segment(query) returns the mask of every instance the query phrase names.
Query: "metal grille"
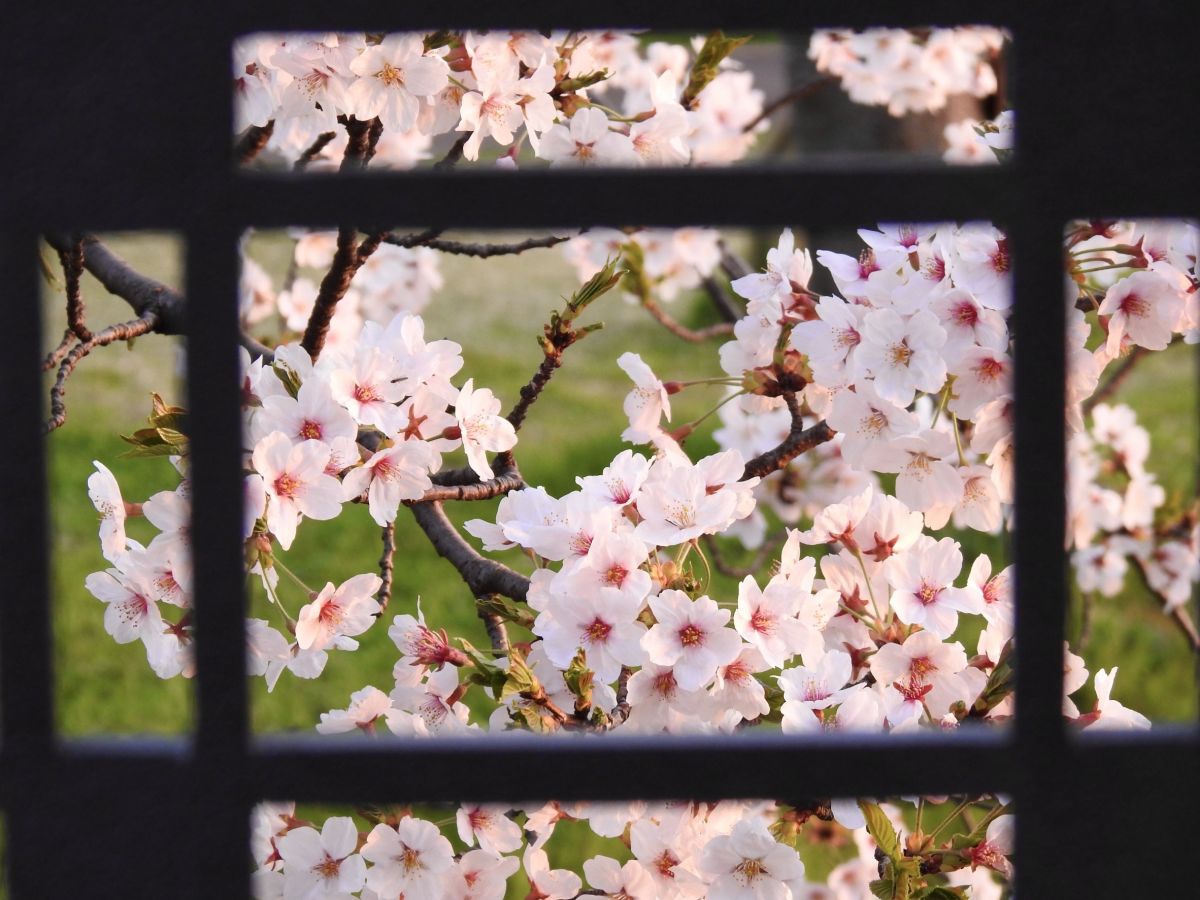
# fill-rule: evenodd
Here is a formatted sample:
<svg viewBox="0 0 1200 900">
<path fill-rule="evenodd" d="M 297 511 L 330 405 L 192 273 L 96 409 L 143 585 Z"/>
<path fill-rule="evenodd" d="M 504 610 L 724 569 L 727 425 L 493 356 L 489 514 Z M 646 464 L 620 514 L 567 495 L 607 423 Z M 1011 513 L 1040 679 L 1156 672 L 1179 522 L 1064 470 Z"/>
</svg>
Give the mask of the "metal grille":
<svg viewBox="0 0 1200 900">
<path fill-rule="evenodd" d="M 1194 806 L 1200 799 L 1195 728 L 1074 741 L 1063 728 L 1060 691 L 1067 587 L 1064 560 L 1062 227 L 1082 216 L 1194 216 L 1200 213 L 1200 185 L 1183 127 L 1200 106 L 1194 67 L 1196 28 L 1179 5 L 1165 2 L 1001 3 L 765 0 L 707 8 L 682 0 L 585 4 L 405 1 L 372 8 L 295 0 L 187 4 L 110 0 L 77 16 L 65 5 L 7 5 L 7 132 L 0 146 L 0 270 L 5 290 L 0 491 L 2 748 L 0 775 L 13 897 L 232 897 L 248 895 L 249 811 L 258 799 L 420 801 L 616 798 L 771 798 L 1005 791 L 1018 803 L 1018 894 L 1027 898 L 1177 896 L 1191 877 Z M 1017 649 L 1020 686 L 1015 728 L 982 734 L 910 737 L 605 738 L 602 742 L 535 739 L 444 741 L 333 748 L 305 740 L 256 740 L 248 733 L 241 562 L 237 326 L 238 237 L 245 226 L 326 225 L 348 218 L 362 224 L 523 228 L 595 225 L 857 225 L 877 221 L 992 219 L 1008 228 L 1015 275 L 1015 314 L 1020 336 L 1016 371 Z M 255 178 L 235 172 L 230 160 L 230 45 L 238 34 L 259 30 L 414 30 L 439 27 L 712 27 L 752 32 L 838 27 L 978 24 L 1004 25 L 1013 32 L 1012 91 L 1020 121 L 1014 165 L 960 171 L 875 159 L 718 171 L 376 173 L 362 177 Z M 37 234 L 47 229 L 176 229 L 187 239 L 188 400 L 193 422 L 198 725 L 193 739 L 60 742 L 54 734 L 46 504 L 39 365 Z"/>
</svg>

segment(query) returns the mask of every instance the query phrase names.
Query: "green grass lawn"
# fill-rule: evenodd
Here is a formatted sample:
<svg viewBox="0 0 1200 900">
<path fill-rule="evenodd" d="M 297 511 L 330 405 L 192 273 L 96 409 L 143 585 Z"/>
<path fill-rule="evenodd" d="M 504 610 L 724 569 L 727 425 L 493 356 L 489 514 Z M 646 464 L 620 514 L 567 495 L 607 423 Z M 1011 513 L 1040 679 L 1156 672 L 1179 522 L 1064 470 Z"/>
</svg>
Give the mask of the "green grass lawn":
<svg viewBox="0 0 1200 900">
<path fill-rule="evenodd" d="M 118 646 L 103 632 L 103 607 L 82 586 L 88 573 L 104 568 L 85 484 L 94 458 L 113 469 L 129 500 L 139 500 L 176 482 L 166 461 L 121 459 L 126 446 L 118 437 L 143 426 L 152 389 L 181 402 L 180 339 L 149 336 L 139 339 L 133 352 L 113 346 L 84 361 L 69 383 L 67 424 L 48 439 L 54 557 L 53 570 L 57 721 L 63 735 L 187 732 L 192 722 L 192 684 L 184 679 L 161 681 L 150 671 L 140 644 Z M 625 349 L 640 353 L 663 378 L 687 379 L 719 374 L 715 341 L 702 346 L 682 343 L 613 292 L 595 304 L 584 321 L 604 320 L 607 327 L 569 350 L 565 364 L 527 419 L 516 453 L 525 479 L 558 495 L 573 489 L 576 474 L 596 473 L 621 449 L 622 400 L 629 383 L 614 361 Z M 459 377 L 493 388 L 507 409 L 542 357 L 535 338 L 547 316 L 578 284 L 558 250 L 537 250 L 518 258 L 488 260 L 442 257 L 446 285 L 425 313 L 427 338 L 447 337 L 462 343 L 466 365 Z M 1196 717 L 1194 660 L 1180 634 L 1131 580 L 1126 594 L 1098 605 L 1086 654 L 1089 670 L 1120 664 L 1117 698 L 1157 720 L 1188 720 Z M 1144 360 L 1117 397 L 1134 405 L 1153 438 L 1152 468 L 1171 495 L 1192 496 L 1197 455 L 1196 370 L 1193 348 L 1178 347 Z M 357 653 L 333 653 L 322 678 L 305 682 L 285 673 L 271 696 L 260 678 L 250 681 L 253 730 L 310 732 L 322 711 L 345 706 L 351 693 L 368 683 L 388 691 L 397 652 L 382 623 L 363 636 Z M 451 566 L 435 556 L 403 509 L 397 523 L 396 581 L 388 615 L 415 611 L 418 596 L 429 623 L 480 645 L 487 644 L 470 595 Z M 306 522 L 284 562 L 306 582 L 317 587 L 375 569 L 380 552 L 380 532 L 363 506 L 348 506 L 335 522 Z M 181 279 L 180 248 L 167 237 L 118 236 L 109 243 L 137 268 L 178 287 Z M 129 310 L 88 277 L 83 287 L 93 327 L 130 317 Z M 252 254 L 279 280 L 290 253 L 290 242 L 264 233 L 251 239 Z M 700 387 L 673 398 L 677 422 L 685 422 L 709 408 L 718 389 Z M 713 320 L 707 301 L 697 296 L 677 300 L 670 311 L 695 326 Z M 46 288 L 47 338 L 51 346 L 64 327 L 60 285 Z M 1003 540 L 972 534 L 963 537 L 966 564 L 979 552 L 1002 554 Z M 578 828 L 579 859 L 621 847 Z M 455 521 L 494 515 L 495 502 L 452 505 L 447 510 Z M 688 447 L 696 457 L 716 448 L 707 429 L 693 437 Z M 260 593 L 250 592 L 253 615 L 274 616 Z M 734 582 L 718 576 L 711 593 L 735 598 Z M 130 534 L 146 541 L 152 533 L 145 522 L 132 521 Z M 303 599 L 284 582 L 285 600 L 295 612 Z M 519 567 L 523 558 L 510 551 L 505 561 Z M 974 633 L 963 635 L 969 653 L 974 651 Z"/>
</svg>

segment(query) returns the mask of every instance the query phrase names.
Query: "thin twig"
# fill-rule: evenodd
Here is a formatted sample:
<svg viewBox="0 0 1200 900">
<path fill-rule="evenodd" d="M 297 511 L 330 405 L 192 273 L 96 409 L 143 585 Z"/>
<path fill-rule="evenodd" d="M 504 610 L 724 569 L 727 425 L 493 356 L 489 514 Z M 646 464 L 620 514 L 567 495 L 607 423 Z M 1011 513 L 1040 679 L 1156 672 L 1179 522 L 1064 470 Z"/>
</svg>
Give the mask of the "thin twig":
<svg viewBox="0 0 1200 900">
<path fill-rule="evenodd" d="M 709 534 L 704 537 L 705 547 L 709 554 L 714 568 L 722 574 L 728 577 L 741 579 L 758 572 L 764 565 L 786 541 L 787 537 L 786 532 L 767 539 L 757 551 L 751 562 L 743 566 L 736 566 L 725 560 L 721 554 L 720 546 L 714 537 Z"/>
<path fill-rule="evenodd" d="M 700 343 L 714 337 L 723 336 L 733 334 L 733 324 L 729 322 L 718 323 L 699 329 L 688 328 L 665 312 L 655 300 L 647 296 L 643 298 L 642 305 L 649 312 L 651 316 L 673 334 L 686 341 L 694 343 Z"/>
<path fill-rule="evenodd" d="M 455 142 L 444 157 L 438 162 L 434 164 L 433 168 L 436 172 L 453 168 L 462 158 L 465 145 L 471 134 L 465 134 Z"/>
<path fill-rule="evenodd" d="M 154 330 L 158 322 L 158 312 L 148 311 L 140 317 L 127 322 L 114 324 L 93 335 L 89 341 L 79 343 L 68 353 L 59 368 L 55 382 L 50 391 L 50 417 L 44 425 L 44 432 L 48 433 L 62 426 L 66 420 L 66 408 L 65 404 L 66 382 L 80 361 L 94 349 L 122 340 L 129 340 Z"/>
<path fill-rule="evenodd" d="M 1111 396 L 1131 373 L 1134 367 L 1148 352 L 1143 347 L 1134 346 L 1090 397 L 1086 398 L 1082 403 L 1082 410 L 1085 415 L 1089 414 L 1099 403 Z"/>
<path fill-rule="evenodd" d="M 253 160 L 267 145 L 273 133 L 274 125 L 274 120 L 270 120 L 263 126 L 250 126 L 241 136 L 236 143 L 234 149 L 235 158 L 239 164 L 246 164 Z"/>
<path fill-rule="evenodd" d="M 732 281 L 750 274 L 754 271 L 746 261 L 730 249 L 723 240 L 719 240 L 718 245 L 721 254 L 720 261 L 721 268 Z"/>
<path fill-rule="evenodd" d="M 76 239 L 68 249 L 58 251 L 64 274 L 66 298 L 66 312 L 69 329 L 84 343 L 92 339 L 92 333 L 85 324 L 85 307 L 81 290 L 81 278 L 84 268 L 83 239 Z"/>
<path fill-rule="evenodd" d="M 549 248 L 570 240 L 570 236 L 549 235 L 511 243 L 470 243 L 436 239 L 441 230 L 414 235 L 399 235 L 389 234 L 383 239 L 388 243 L 406 247 L 423 246 L 449 254 L 466 256 L 483 259 L 507 255 L 517 255 L 532 249 Z"/>
<path fill-rule="evenodd" d="M 821 78 L 811 81 L 792 90 L 764 106 L 760 114 L 743 127 L 743 133 L 749 133 L 760 123 L 782 107 L 798 101 L 814 94 L 827 85 L 834 83 L 837 79 L 831 76 Z"/>
<path fill-rule="evenodd" d="M 382 530 L 382 553 L 379 563 L 382 584 L 377 595 L 381 615 L 386 609 L 389 603 L 392 591 L 394 572 L 394 557 L 396 549 L 395 540 L 395 527 L 394 522 L 389 522 Z"/>
<path fill-rule="evenodd" d="M 498 614 L 486 612 L 482 609 L 478 609 L 478 614 L 483 623 L 493 650 L 499 653 L 508 653 L 511 647 L 506 626 L 503 619 Z"/>
<path fill-rule="evenodd" d="M 835 433 L 823 420 L 807 429 L 803 428 L 802 417 L 799 404 L 793 392 L 786 392 L 782 395 L 792 416 L 792 424 L 788 437 L 777 447 L 750 460 L 746 464 L 742 480 L 757 476 L 764 477 L 784 467 L 797 456 L 815 447 L 832 439 Z"/>
<path fill-rule="evenodd" d="M 293 171 L 298 173 L 304 171 L 310 163 L 314 161 L 326 146 L 335 139 L 338 134 L 334 131 L 320 133 L 310 146 L 303 151 L 293 166 Z"/>
<path fill-rule="evenodd" d="M 67 354 L 77 341 L 77 335 L 68 327 L 64 332 L 62 339 L 55 349 L 49 352 L 44 359 L 42 365 L 42 371 L 46 371 L 58 365 Z"/>
</svg>

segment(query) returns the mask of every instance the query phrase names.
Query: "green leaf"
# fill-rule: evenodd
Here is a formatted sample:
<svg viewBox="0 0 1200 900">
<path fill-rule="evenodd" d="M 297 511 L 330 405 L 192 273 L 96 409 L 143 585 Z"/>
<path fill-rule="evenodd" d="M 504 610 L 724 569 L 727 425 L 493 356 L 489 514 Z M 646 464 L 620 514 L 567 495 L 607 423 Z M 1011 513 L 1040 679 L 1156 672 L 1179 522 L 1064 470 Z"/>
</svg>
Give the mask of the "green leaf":
<svg viewBox="0 0 1200 900">
<path fill-rule="evenodd" d="M 612 74 L 606 69 L 601 69 L 560 81 L 557 86 L 560 93 L 568 93 L 584 89 L 609 78 Z"/>
<path fill-rule="evenodd" d="M 544 693 L 538 680 L 518 650 L 513 649 L 510 653 L 508 670 L 498 698 L 502 701 L 513 696 L 519 696 L 532 699 L 540 695 L 544 697 Z"/>
<path fill-rule="evenodd" d="M 934 885 L 919 890 L 911 894 L 911 900 L 967 900 L 969 896 L 966 888 L 958 887 L 950 887 L 943 885 Z"/>
<path fill-rule="evenodd" d="M 896 867 L 900 867 L 904 859 L 900 844 L 898 835 L 887 816 L 878 804 L 871 803 L 864 800 L 859 800 L 858 805 L 864 816 L 869 834 L 873 837 L 882 852 Z"/>
<path fill-rule="evenodd" d="M 592 707 L 592 691 L 594 680 L 594 674 L 587 666 L 585 651 L 581 648 L 563 674 L 567 687 L 576 698 L 575 709 L 576 713 L 584 713 Z"/>
<path fill-rule="evenodd" d="M 531 629 L 535 620 L 534 614 L 528 607 L 497 594 L 476 599 L 477 610 L 482 614 L 495 615 L 527 629 Z"/>
<path fill-rule="evenodd" d="M 689 75 L 689 81 L 682 94 L 680 102 L 687 109 L 691 109 L 702 90 L 717 76 L 720 62 L 735 50 L 749 40 L 749 36 L 733 38 L 726 37 L 719 28 L 710 34 L 698 54 Z"/>
<path fill-rule="evenodd" d="M 870 882 L 869 889 L 872 895 L 883 900 L 891 900 L 894 896 L 894 883 L 889 877 L 888 879 L 881 879 Z"/>
<path fill-rule="evenodd" d="M 466 680 L 472 683 L 491 689 L 494 696 L 499 696 L 506 682 L 506 673 L 490 658 L 476 649 L 468 640 L 458 638 L 463 650 L 473 663 L 473 668 L 467 673 Z"/>
</svg>

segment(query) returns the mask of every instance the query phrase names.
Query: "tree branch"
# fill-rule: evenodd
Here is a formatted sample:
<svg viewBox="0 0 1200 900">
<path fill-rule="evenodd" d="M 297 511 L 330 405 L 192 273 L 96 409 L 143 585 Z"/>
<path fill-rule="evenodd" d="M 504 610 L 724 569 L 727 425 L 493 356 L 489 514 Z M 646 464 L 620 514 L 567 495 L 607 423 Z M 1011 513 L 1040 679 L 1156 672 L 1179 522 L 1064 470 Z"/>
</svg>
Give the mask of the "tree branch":
<svg viewBox="0 0 1200 900">
<path fill-rule="evenodd" d="M 92 334 L 85 324 L 85 306 L 82 295 L 80 282 L 84 267 L 83 241 L 76 238 L 69 249 L 57 251 L 63 268 L 67 303 L 66 312 L 69 330 L 83 343 L 91 340 Z"/>
<path fill-rule="evenodd" d="M 714 324 L 701 329 L 691 329 L 679 322 L 664 311 L 656 301 L 649 297 L 643 297 L 642 306 L 649 312 L 651 316 L 673 334 L 686 341 L 694 343 L 700 343 L 713 337 L 733 334 L 733 324 L 729 322 L 723 322 Z"/>
<path fill-rule="evenodd" d="M 403 501 L 407 505 L 450 500 L 463 501 L 473 501 L 489 499 L 524 487 L 523 478 L 511 453 L 506 452 L 497 455 L 493 461 L 494 478 L 482 482 L 470 468 L 449 470 L 433 475 L 434 487 L 426 491 L 420 500 Z"/>
<path fill-rule="evenodd" d="M 714 277 L 710 275 L 703 279 L 702 284 L 717 311 L 726 322 L 735 323 L 745 316 L 745 311 L 739 307 L 721 283 Z"/>
<path fill-rule="evenodd" d="M 528 578 L 500 563 L 482 556 L 466 542 L 447 517 L 440 501 L 412 504 L 411 509 L 415 520 L 430 541 L 437 553 L 453 565 L 476 598 L 495 593 L 520 601 L 525 601 L 529 586 Z"/>
<path fill-rule="evenodd" d="M 395 527 L 394 522 L 389 522 L 382 530 L 382 553 L 379 563 L 381 579 L 382 583 L 377 595 L 377 599 L 381 608 L 380 615 L 385 611 L 389 603 L 392 591 L 394 572 L 394 557 L 396 549 L 395 540 Z"/>
<path fill-rule="evenodd" d="M 234 152 L 235 158 L 239 164 L 246 164 L 253 160 L 266 147 L 273 133 L 274 125 L 274 120 L 270 120 L 263 126 L 250 126 L 235 143 Z"/>
<path fill-rule="evenodd" d="M 1096 391 L 1081 404 L 1084 415 L 1090 414 L 1094 407 L 1114 393 L 1131 373 L 1134 367 L 1148 352 L 1144 347 L 1134 346 L 1115 368 L 1104 382 L 1097 387 Z"/>
<path fill-rule="evenodd" d="M 741 579 L 758 572 L 762 567 L 786 541 L 787 537 L 786 532 L 772 536 L 756 552 L 751 562 L 744 566 L 736 566 L 723 559 L 718 542 L 713 535 L 705 535 L 703 540 L 712 560 L 713 567 L 719 572 L 728 577 Z"/>
<path fill-rule="evenodd" d="M 749 133 L 761 122 L 783 107 L 808 97 L 828 85 L 834 83 L 837 79 L 831 75 L 811 81 L 792 90 L 767 104 L 753 120 L 743 127 L 743 133 Z"/>
<path fill-rule="evenodd" d="M 299 173 L 304 171 L 311 162 L 315 160 L 326 146 L 335 139 L 337 135 L 334 131 L 320 133 L 310 146 L 298 157 L 293 166 L 293 171 Z"/>
<path fill-rule="evenodd" d="M 746 464 L 742 480 L 757 476 L 764 477 L 784 467 L 797 456 L 831 439 L 835 433 L 823 420 L 807 429 L 803 428 L 802 417 L 799 404 L 794 392 L 786 392 L 782 395 L 792 416 L 792 424 L 788 437 L 777 447 L 750 460 Z"/>
<path fill-rule="evenodd" d="M 90 340 L 78 343 L 66 356 L 59 368 L 55 382 L 50 391 L 50 417 L 44 425 L 44 433 L 48 433 L 62 426 L 66 420 L 66 408 L 65 404 L 66 382 L 80 361 L 94 349 L 122 340 L 128 340 L 155 330 L 159 317 L 157 312 L 149 310 L 137 319 L 112 325 L 92 336 Z"/>
<path fill-rule="evenodd" d="M 517 255 L 532 249 L 549 248 L 569 240 L 571 236 L 561 236 L 553 235 L 531 238 L 522 241 L 510 243 L 470 243 L 436 239 L 442 230 L 430 230 L 430 231 L 402 236 L 390 233 L 384 237 L 385 242 L 404 247 L 423 246 L 449 254 L 466 256 L 484 259 L 497 256 L 510 255 Z"/>
</svg>

